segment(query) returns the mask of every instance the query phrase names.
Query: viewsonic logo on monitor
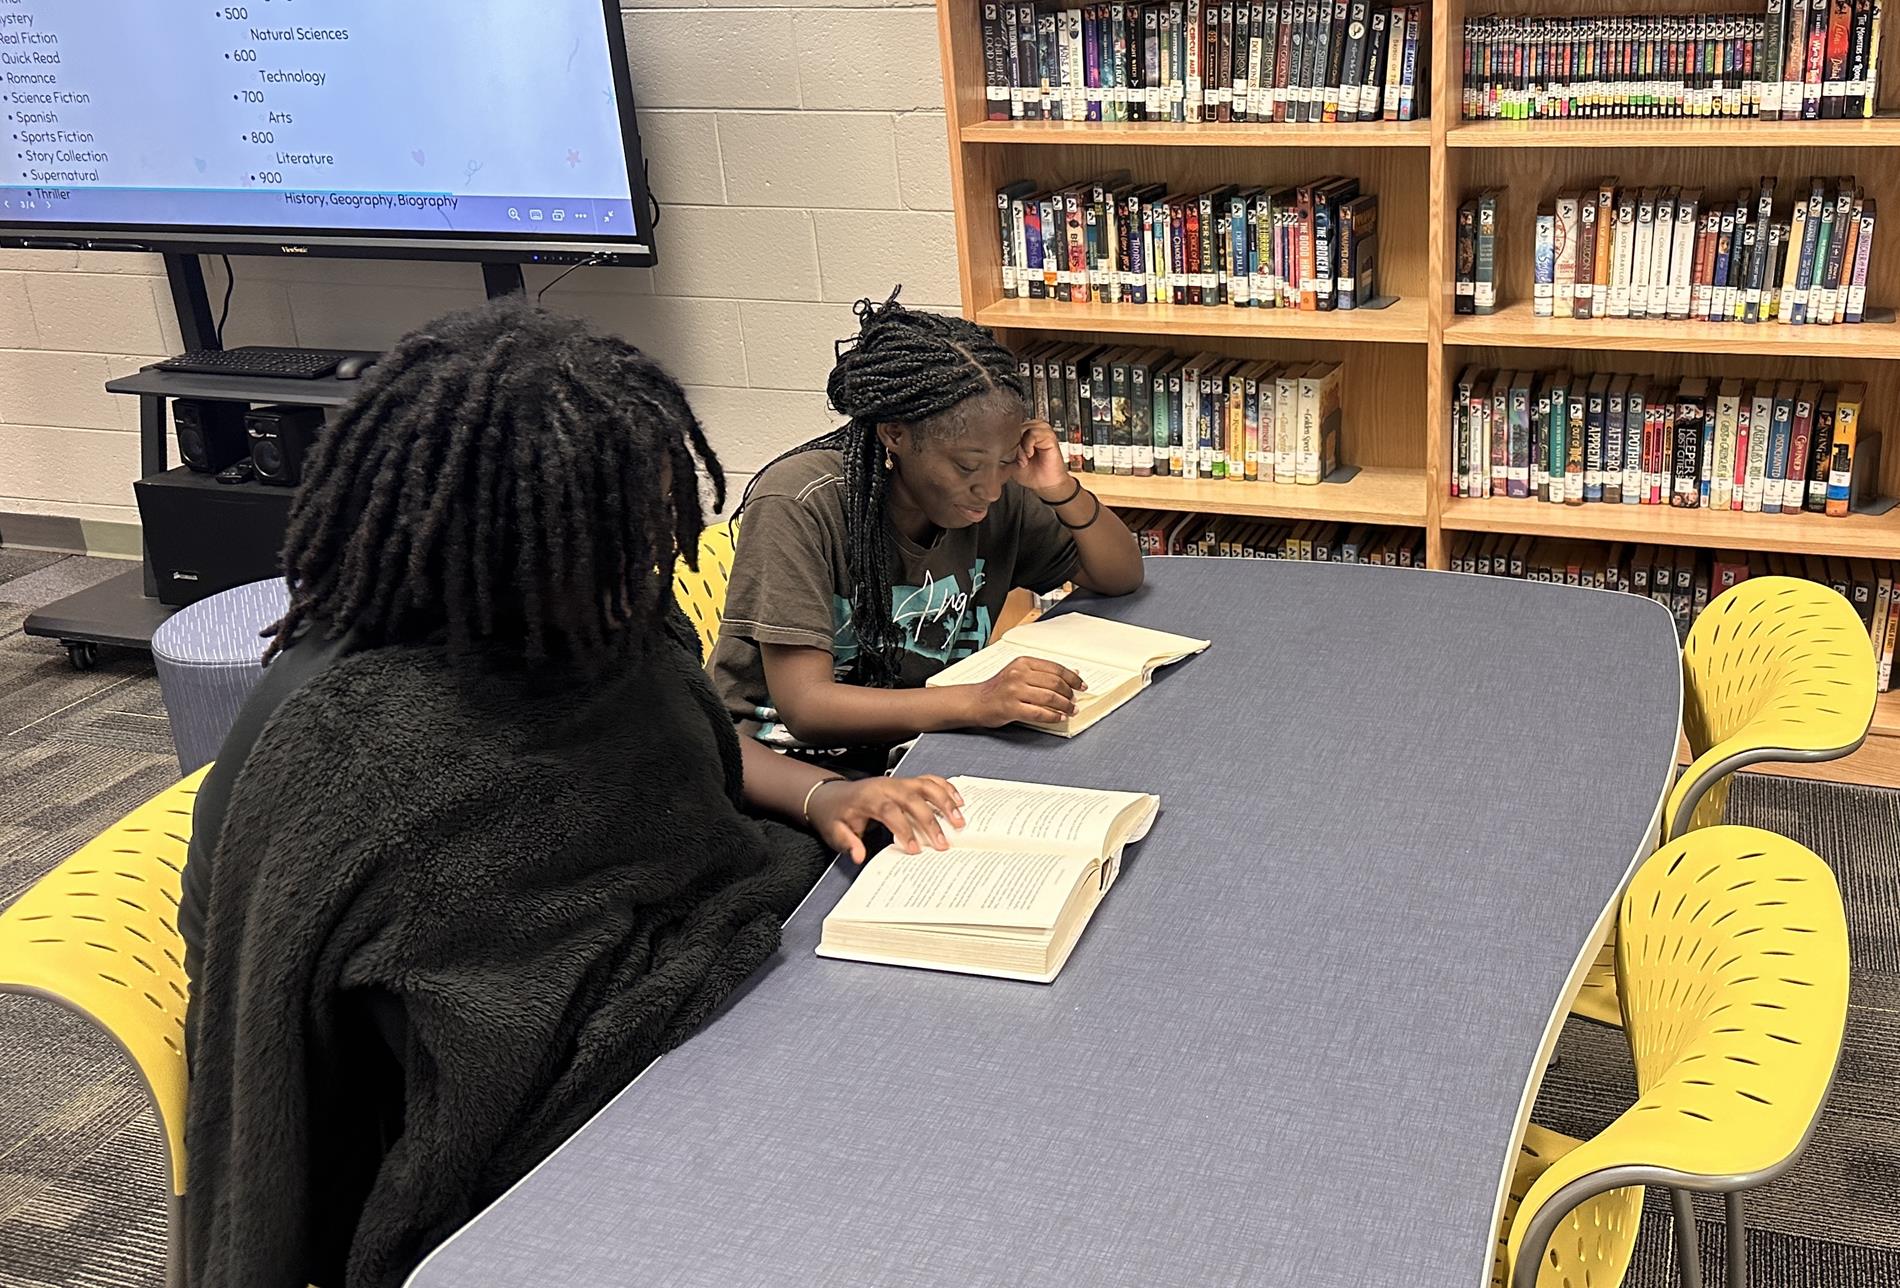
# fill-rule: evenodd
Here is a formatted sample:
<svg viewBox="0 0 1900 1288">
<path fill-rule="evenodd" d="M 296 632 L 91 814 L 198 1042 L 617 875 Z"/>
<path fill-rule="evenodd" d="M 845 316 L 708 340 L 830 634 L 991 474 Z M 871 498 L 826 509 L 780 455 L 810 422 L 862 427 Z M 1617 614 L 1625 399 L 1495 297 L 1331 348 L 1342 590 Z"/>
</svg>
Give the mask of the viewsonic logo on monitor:
<svg viewBox="0 0 1900 1288">
<path fill-rule="evenodd" d="M 280 252 L 287 254 L 309 254 L 309 247 L 303 246 L 281 245 Z"/>
</svg>

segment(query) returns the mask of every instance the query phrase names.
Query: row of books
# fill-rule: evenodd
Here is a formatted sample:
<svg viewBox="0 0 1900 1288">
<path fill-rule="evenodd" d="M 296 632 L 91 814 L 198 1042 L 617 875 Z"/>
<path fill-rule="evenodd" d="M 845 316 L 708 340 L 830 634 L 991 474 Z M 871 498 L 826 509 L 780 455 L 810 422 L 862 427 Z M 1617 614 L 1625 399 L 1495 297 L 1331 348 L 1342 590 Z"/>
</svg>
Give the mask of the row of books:
<svg viewBox="0 0 1900 1288">
<path fill-rule="evenodd" d="M 1424 81 L 1430 60 L 1428 9 L 1424 4 L 1387 8 L 1362 0 L 1176 0 L 1041 8 L 1028 0 L 984 0 L 981 10 L 987 113 L 990 120 L 1345 122 L 1417 120 L 1428 100 Z"/>
<path fill-rule="evenodd" d="M 1378 205 L 1376 196 L 1360 192 L 1359 180 L 1330 175 L 1306 184 L 1275 189 L 1230 185 L 1198 193 L 1170 193 L 1164 183 L 1136 184 L 1124 172 L 1051 190 L 1025 178 L 997 191 L 1003 295 L 1077 302 L 1342 310 L 1368 306 L 1378 298 Z"/>
<path fill-rule="evenodd" d="M 1559 504 L 1649 504 L 1775 514 L 1809 512 L 1842 517 L 1871 494 L 1879 472 L 1879 434 L 1861 427 L 1866 386 L 1763 381 L 1649 378 L 1624 374 L 1484 370 L 1471 366 L 1461 373 L 1452 397 L 1450 495 L 1462 498 L 1517 497 Z"/>
<path fill-rule="evenodd" d="M 1072 470 L 1138 476 L 1172 476 L 1197 479 L 1317 484 L 1338 466 L 1342 418 L 1340 364 L 1249 362 L 1208 354 L 1182 357 L 1163 350 L 1056 343 L 1034 347 L 1021 354 L 1018 367 L 1030 391 L 1033 413 L 1054 428 Z"/>
<path fill-rule="evenodd" d="M 1807 120 L 1871 117 L 1876 107 L 1881 16 L 1879 0 L 1770 0 L 1764 17 L 1738 13 L 1475 17 L 1465 20 L 1463 116 L 1468 119 L 1752 117 Z"/>
<path fill-rule="evenodd" d="M 1876 204 L 1848 176 L 1833 181 L 1817 177 L 1797 189 L 1788 218 L 1777 217 L 1778 180 L 1765 175 L 1754 190 L 1738 190 L 1733 201 L 1706 200 L 1702 188 L 1624 187 L 1607 177 L 1592 191 L 1565 191 L 1539 207 L 1535 232 L 1533 308 L 1535 315 L 1578 319 L 1617 318 L 1826 325 L 1862 322 L 1867 316 L 1866 291 L 1877 215 Z M 1495 262 L 1494 249 L 1484 245 L 1483 209 L 1497 194 L 1480 197 L 1469 262 Z M 1461 218 L 1457 258 L 1461 269 L 1466 262 L 1466 230 Z"/>
<path fill-rule="evenodd" d="M 1452 571 L 1559 583 L 1645 595 L 1664 603 L 1676 615 L 1679 633 L 1684 634 L 1713 598 L 1752 576 L 1774 575 L 1806 579 L 1833 589 L 1852 604 L 1872 638 L 1881 692 L 1895 689 L 1894 656 L 1900 637 L 1900 563 L 1888 560 L 1766 552 L 1735 552 L 1538 538 L 1514 534 L 1468 535 L 1454 539 L 1449 556 Z"/>
<path fill-rule="evenodd" d="M 1235 516 L 1215 516 L 1124 509 L 1119 515 L 1138 541 L 1144 556 L 1183 555 L 1324 561 L 1424 568 L 1426 564 L 1425 538 L 1421 530 L 1316 520 L 1300 521 L 1258 520 Z"/>
</svg>

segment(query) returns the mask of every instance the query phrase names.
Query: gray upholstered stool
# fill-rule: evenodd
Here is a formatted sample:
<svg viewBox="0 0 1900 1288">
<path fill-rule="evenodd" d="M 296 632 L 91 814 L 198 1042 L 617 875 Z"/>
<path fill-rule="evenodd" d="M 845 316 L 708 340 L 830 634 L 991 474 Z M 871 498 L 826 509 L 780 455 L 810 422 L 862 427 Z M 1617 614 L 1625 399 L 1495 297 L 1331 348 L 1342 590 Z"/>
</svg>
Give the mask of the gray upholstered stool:
<svg viewBox="0 0 1900 1288">
<path fill-rule="evenodd" d="M 262 677 L 261 658 L 267 643 L 259 633 L 282 618 L 289 602 L 286 584 L 281 578 L 253 583 L 213 595 L 183 608 L 158 627 L 151 644 L 158 679 L 182 773 L 189 774 L 214 759 L 245 698 Z"/>
</svg>

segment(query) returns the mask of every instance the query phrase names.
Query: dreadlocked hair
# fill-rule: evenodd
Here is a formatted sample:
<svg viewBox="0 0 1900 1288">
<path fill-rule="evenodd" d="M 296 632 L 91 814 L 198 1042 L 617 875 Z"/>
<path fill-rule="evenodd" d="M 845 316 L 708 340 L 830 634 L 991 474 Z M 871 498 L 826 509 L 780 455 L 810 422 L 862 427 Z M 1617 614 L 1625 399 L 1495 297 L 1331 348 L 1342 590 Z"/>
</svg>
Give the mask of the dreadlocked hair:
<svg viewBox="0 0 1900 1288">
<path fill-rule="evenodd" d="M 704 518 L 698 485 L 702 466 L 722 507 L 724 475 L 678 382 L 635 347 L 532 305 L 519 295 L 441 318 L 404 338 L 373 370 L 354 401 L 317 441 L 289 519 L 284 560 L 291 595 L 285 617 L 269 630 L 267 661 L 314 621 L 367 647 L 442 639 L 455 650 L 483 646 L 523 660 L 598 665 L 630 634 L 643 641 L 670 604 L 675 551 L 695 566 Z"/>
<path fill-rule="evenodd" d="M 856 337 L 838 342 L 836 363 L 826 384 L 830 405 L 849 420 L 843 427 L 792 449 L 777 459 L 819 449 L 837 450 L 841 456 L 848 567 L 853 585 L 852 608 L 858 647 L 855 682 L 875 687 L 893 687 L 901 667 L 904 642 L 892 615 L 892 568 L 898 558 L 886 507 L 891 473 L 878 431 L 879 425 L 900 425 L 927 437 L 954 438 L 963 432 L 966 416 L 990 398 L 1010 398 L 1020 411 L 1027 396 L 1017 368 L 1017 358 L 987 329 L 960 318 L 907 310 L 897 300 L 899 287 L 882 306 L 864 298 L 854 307 L 860 326 Z"/>
</svg>

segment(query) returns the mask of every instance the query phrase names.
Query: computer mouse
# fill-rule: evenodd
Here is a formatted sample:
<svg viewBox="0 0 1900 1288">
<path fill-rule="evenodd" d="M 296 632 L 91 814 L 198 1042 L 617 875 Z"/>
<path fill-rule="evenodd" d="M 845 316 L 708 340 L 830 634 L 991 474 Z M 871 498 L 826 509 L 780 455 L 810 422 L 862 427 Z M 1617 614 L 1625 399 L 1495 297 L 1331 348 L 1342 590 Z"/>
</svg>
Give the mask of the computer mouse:
<svg viewBox="0 0 1900 1288">
<path fill-rule="evenodd" d="M 353 355 L 344 358 L 339 362 L 335 372 L 336 378 L 342 380 L 352 380 L 360 378 L 366 370 L 377 362 L 377 357 L 368 355 Z"/>
</svg>

